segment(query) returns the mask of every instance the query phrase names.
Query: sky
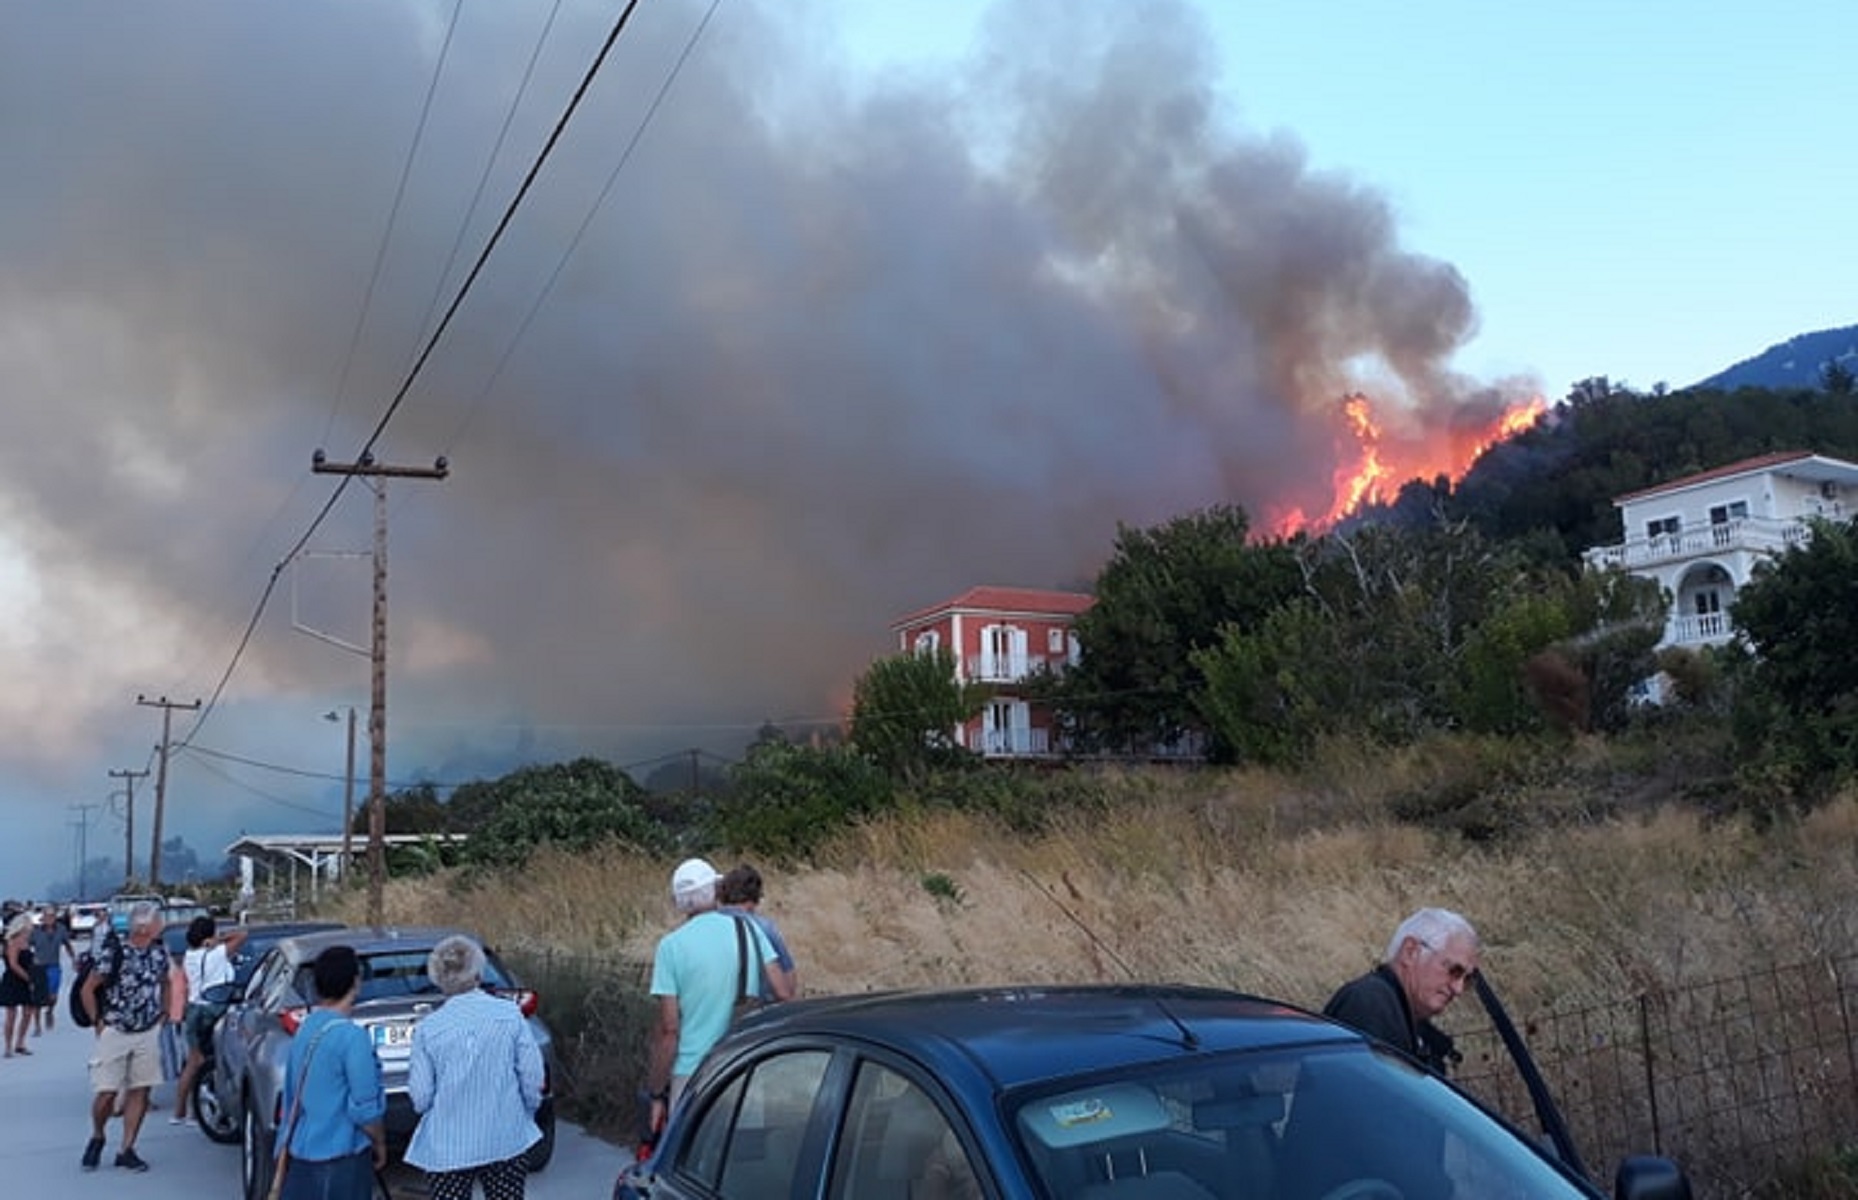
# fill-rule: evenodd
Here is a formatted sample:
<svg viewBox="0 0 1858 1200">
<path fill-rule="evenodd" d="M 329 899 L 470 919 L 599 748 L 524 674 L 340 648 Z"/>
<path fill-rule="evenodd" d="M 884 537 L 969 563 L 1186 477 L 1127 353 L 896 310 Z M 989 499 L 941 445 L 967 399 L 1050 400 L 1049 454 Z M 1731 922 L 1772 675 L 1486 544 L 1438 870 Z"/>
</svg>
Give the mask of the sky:
<svg viewBox="0 0 1858 1200">
<path fill-rule="evenodd" d="M 388 781 L 452 783 L 585 753 L 640 768 L 690 747 L 729 757 L 768 719 L 799 732 L 835 718 L 896 617 L 976 584 L 1087 587 L 1117 533 L 1214 503 L 1319 508 L 1330 498 L 1340 396 L 1365 390 L 1403 437 L 1459 428 L 1588 376 L 1684 386 L 1797 333 L 1849 323 L 1858 10 L 1845 3 L 1308 4 L 643 0 L 479 271 L 471 270 L 611 28 L 617 4 L 338 0 L 308 6 L 7 0 L 0 73 L 0 662 L 8 672 L 0 750 L 0 893 L 36 895 L 127 840 L 116 771 L 151 768 L 162 714 L 136 697 L 204 704 L 175 714 L 163 829 L 212 862 L 236 834 L 333 830 L 342 805 L 345 710 L 367 704 L 369 627 L 370 494 L 310 470 L 311 451 L 421 468 L 445 456 L 448 478 L 389 482 Z M 145 862 L 154 777 L 138 782 L 137 858 Z"/>
</svg>

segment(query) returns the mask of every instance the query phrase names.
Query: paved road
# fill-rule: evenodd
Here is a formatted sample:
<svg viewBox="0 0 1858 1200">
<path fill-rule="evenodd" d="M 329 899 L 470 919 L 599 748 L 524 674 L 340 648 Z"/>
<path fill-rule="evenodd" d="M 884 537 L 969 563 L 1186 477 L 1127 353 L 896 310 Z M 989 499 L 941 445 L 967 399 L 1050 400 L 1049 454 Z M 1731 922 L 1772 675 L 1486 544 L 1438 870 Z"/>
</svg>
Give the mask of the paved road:
<svg viewBox="0 0 1858 1200">
<path fill-rule="evenodd" d="M 0 1059 L 0 1195 L 72 1200 L 239 1200 L 239 1148 L 210 1143 L 193 1124 L 177 1128 L 166 1123 L 172 1108 L 172 1085 L 154 1091 L 157 1111 L 145 1122 L 136 1148 L 152 1169 L 139 1176 L 111 1168 L 120 1137 L 120 1121 L 112 1121 L 102 1168 L 92 1173 L 82 1172 L 78 1161 L 89 1132 L 86 1060 L 92 1034 L 61 1020 L 55 1030 L 27 1041 L 31 1056 Z M 615 1175 L 627 1157 L 624 1151 L 563 1123 L 552 1165 L 527 1183 L 528 1200 L 608 1200 Z M 415 1200 L 428 1194 L 420 1173 L 399 1165 L 388 1176 L 397 1200 Z"/>
</svg>

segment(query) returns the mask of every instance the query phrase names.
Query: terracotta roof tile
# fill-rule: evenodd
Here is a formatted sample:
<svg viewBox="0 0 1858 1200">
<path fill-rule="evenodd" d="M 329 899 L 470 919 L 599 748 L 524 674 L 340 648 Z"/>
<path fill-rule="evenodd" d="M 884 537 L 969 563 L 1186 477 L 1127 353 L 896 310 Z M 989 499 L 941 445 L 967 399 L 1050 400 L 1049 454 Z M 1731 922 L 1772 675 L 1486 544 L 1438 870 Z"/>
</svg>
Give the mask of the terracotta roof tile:
<svg viewBox="0 0 1858 1200">
<path fill-rule="evenodd" d="M 1085 611 L 1095 602 L 1090 594 L 1064 591 L 982 585 L 971 588 L 952 598 L 914 611 L 894 621 L 890 627 L 896 631 L 918 623 L 927 618 L 957 611 L 976 611 L 1075 616 Z"/>
<path fill-rule="evenodd" d="M 1807 451 L 1780 451 L 1741 460 L 1694 474 L 1670 480 L 1654 486 L 1629 493 L 1616 498 L 1615 503 L 1620 504 L 1663 492 L 1692 486 L 1745 473 L 1750 473 L 1797 461 L 1815 458 L 1814 453 Z"/>
</svg>

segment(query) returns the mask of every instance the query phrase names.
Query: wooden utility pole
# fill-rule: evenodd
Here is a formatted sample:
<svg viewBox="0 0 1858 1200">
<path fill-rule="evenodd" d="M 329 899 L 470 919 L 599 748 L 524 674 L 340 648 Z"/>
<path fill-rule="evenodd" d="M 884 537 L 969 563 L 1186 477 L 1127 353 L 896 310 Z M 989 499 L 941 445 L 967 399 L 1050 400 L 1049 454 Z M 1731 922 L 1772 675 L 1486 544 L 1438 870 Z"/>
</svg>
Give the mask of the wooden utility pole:
<svg viewBox="0 0 1858 1200">
<path fill-rule="evenodd" d="M 125 873 L 124 878 L 126 891 L 134 881 L 133 861 L 134 829 L 134 789 L 136 779 L 146 777 L 151 773 L 146 769 L 138 771 L 125 769 L 121 771 L 111 770 L 107 772 L 110 777 L 125 779 L 126 794 L 125 813 L 126 826 Z"/>
<path fill-rule="evenodd" d="M 139 694 L 136 701 L 139 706 L 160 707 L 163 711 L 163 731 L 158 755 L 155 802 L 151 843 L 149 884 L 151 892 L 160 893 L 160 858 L 169 752 L 170 748 L 172 712 L 176 709 L 199 710 L 203 703 L 197 699 L 190 703 L 171 702 L 164 696 L 152 701 Z"/>
<path fill-rule="evenodd" d="M 331 463 L 320 449 L 312 455 L 312 472 L 364 477 L 375 495 L 371 664 L 369 823 L 369 922 L 377 928 L 383 924 L 383 894 L 386 871 L 385 854 L 387 562 L 387 526 L 386 481 L 388 477 L 442 480 L 450 474 L 447 462 L 441 455 L 430 468 L 383 465 L 365 453 L 354 463 Z"/>
</svg>

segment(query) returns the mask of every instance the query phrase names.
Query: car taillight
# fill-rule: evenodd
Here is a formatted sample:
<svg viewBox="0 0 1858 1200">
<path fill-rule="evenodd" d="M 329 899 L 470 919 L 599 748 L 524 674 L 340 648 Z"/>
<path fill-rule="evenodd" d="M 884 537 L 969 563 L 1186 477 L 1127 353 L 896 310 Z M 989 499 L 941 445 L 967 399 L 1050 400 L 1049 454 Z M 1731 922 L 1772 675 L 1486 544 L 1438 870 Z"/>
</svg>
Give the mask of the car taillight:
<svg viewBox="0 0 1858 1200">
<path fill-rule="evenodd" d="M 295 1007 L 281 1010 L 278 1015 L 279 1022 L 286 1035 L 293 1036 L 299 1029 L 309 1010 L 303 1007 Z"/>
<path fill-rule="evenodd" d="M 539 993 L 531 989 L 499 989 L 496 994 L 516 1002 L 525 1017 L 533 1017 L 539 1009 Z"/>
</svg>

